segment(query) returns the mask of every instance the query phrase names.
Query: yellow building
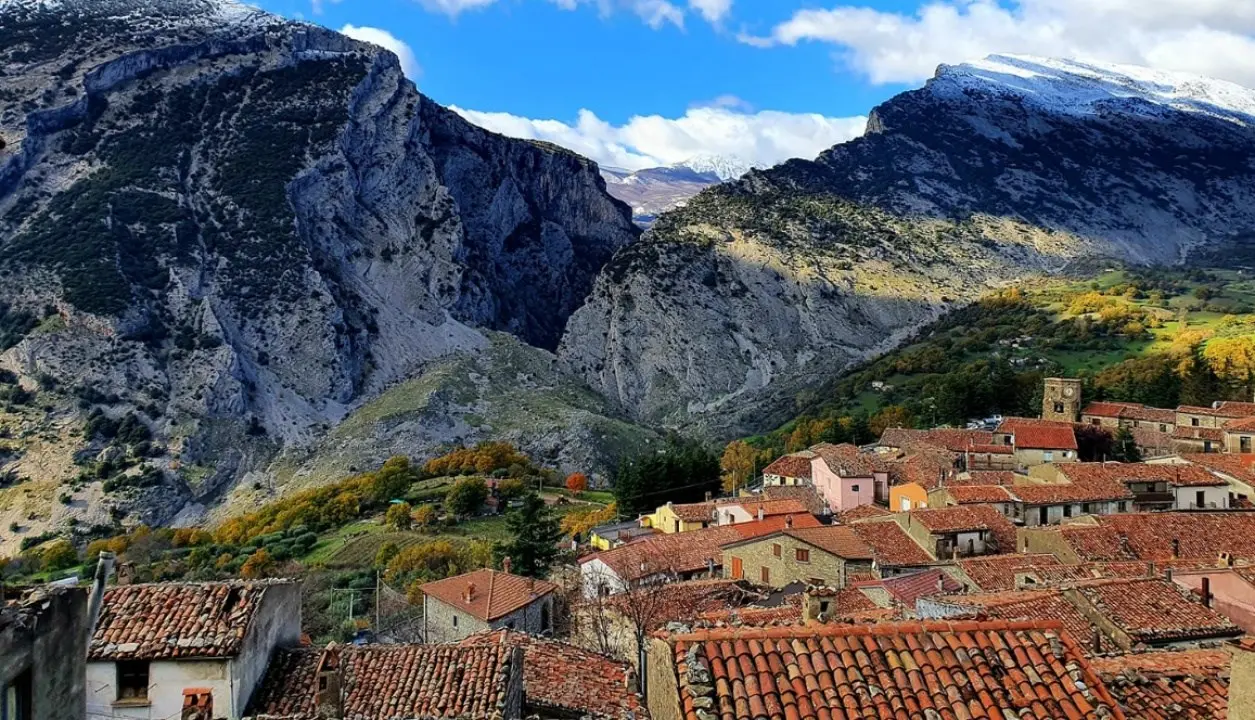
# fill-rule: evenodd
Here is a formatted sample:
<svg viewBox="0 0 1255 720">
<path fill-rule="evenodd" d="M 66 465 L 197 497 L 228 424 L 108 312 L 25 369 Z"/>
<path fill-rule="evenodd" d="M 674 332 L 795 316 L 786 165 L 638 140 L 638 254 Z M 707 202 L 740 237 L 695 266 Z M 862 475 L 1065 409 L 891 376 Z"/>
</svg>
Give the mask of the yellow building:
<svg viewBox="0 0 1255 720">
<path fill-rule="evenodd" d="M 924 487 L 917 483 L 904 483 L 890 488 L 890 510 L 894 512 L 901 512 L 929 507 L 928 494 Z"/>
<path fill-rule="evenodd" d="M 714 524 L 715 503 L 711 502 L 680 504 L 669 503 L 659 507 L 654 513 L 642 516 L 639 521 L 642 527 L 655 529 L 666 534 L 703 529 Z"/>
</svg>

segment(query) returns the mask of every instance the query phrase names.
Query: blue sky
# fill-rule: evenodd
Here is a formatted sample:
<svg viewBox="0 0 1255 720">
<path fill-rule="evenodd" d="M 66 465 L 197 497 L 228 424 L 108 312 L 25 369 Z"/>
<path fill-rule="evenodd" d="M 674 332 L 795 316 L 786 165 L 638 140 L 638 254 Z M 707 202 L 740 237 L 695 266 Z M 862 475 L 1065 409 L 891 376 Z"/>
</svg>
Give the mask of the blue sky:
<svg viewBox="0 0 1255 720">
<path fill-rule="evenodd" d="M 501 133 L 555 141 L 608 164 L 633 167 L 679 161 L 691 155 L 724 153 L 764 166 L 797 155 L 809 156 L 861 132 L 866 113 L 877 103 L 928 78 L 937 65 L 1008 52 L 1136 64 L 1195 72 L 1255 85 L 1255 0 L 591 0 L 252 0 L 268 10 L 331 27 L 409 55 L 412 79 L 432 98 Z"/>
</svg>

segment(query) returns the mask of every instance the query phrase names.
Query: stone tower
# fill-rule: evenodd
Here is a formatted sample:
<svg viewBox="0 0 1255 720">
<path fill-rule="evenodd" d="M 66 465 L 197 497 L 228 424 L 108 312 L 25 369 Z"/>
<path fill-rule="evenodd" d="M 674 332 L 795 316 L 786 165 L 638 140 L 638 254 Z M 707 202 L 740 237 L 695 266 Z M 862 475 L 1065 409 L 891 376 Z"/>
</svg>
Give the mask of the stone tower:
<svg viewBox="0 0 1255 720">
<path fill-rule="evenodd" d="M 1043 404 L 1041 418 L 1047 420 L 1053 420 L 1071 422 L 1078 422 L 1080 418 L 1081 404 L 1081 380 L 1069 378 L 1046 378 L 1044 382 Z"/>
</svg>

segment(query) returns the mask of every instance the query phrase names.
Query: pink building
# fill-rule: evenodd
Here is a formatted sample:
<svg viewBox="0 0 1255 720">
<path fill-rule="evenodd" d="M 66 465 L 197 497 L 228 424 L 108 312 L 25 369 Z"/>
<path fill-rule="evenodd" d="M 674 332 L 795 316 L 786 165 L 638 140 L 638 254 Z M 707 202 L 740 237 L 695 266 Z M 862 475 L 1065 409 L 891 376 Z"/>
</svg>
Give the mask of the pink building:
<svg viewBox="0 0 1255 720">
<path fill-rule="evenodd" d="M 815 488 L 834 513 L 846 511 L 858 506 L 887 501 L 889 476 L 886 470 L 878 466 L 875 458 L 860 452 L 857 447 L 848 444 L 834 445 L 825 443 L 813 447 L 811 478 Z"/>
</svg>

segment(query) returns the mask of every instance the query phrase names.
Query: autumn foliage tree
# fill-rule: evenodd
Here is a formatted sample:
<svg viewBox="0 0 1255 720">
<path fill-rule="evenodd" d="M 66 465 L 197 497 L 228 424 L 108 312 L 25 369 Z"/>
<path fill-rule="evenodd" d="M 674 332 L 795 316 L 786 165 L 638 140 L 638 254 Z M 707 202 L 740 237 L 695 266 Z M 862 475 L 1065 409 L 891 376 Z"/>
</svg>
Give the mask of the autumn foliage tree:
<svg viewBox="0 0 1255 720">
<path fill-rule="evenodd" d="M 584 473 L 578 472 L 573 472 L 567 476 L 565 483 L 567 489 L 571 492 L 577 494 L 585 492 L 588 488 L 588 478 Z"/>
<path fill-rule="evenodd" d="M 886 428 L 913 428 L 915 423 L 915 418 L 907 408 L 899 405 L 892 405 L 882 409 L 870 419 L 870 430 L 874 436 L 880 437 Z"/>
<path fill-rule="evenodd" d="M 734 493 L 740 488 L 745 487 L 753 477 L 756 470 L 756 451 L 741 439 L 728 444 L 721 458 L 720 466 L 723 473 L 721 477 L 723 490 L 730 493 Z"/>
<path fill-rule="evenodd" d="M 409 530 L 413 524 L 412 509 L 408 502 L 399 502 L 391 505 L 385 514 L 385 522 L 390 526 L 398 530 Z"/>
</svg>

